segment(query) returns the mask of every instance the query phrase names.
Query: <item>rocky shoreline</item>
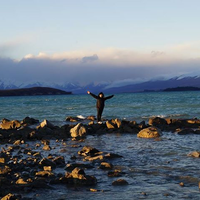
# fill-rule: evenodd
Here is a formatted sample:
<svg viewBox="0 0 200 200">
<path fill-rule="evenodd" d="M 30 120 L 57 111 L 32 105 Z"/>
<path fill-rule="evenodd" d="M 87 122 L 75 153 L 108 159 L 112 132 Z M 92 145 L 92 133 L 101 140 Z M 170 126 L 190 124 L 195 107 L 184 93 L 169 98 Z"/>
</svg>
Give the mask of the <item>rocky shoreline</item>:
<svg viewBox="0 0 200 200">
<path fill-rule="evenodd" d="M 86 141 L 89 135 L 97 136 L 103 134 L 115 133 L 126 134 L 135 134 L 139 138 L 152 138 L 159 141 L 159 138 L 166 132 L 176 133 L 180 135 L 195 134 L 200 134 L 200 119 L 166 119 L 157 117 L 149 119 L 148 123 L 122 120 L 118 119 L 106 120 L 101 124 L 97 124 L 94 116 L 89 116 L 86 121 L 75 117 L 67 117 L 65 126 L 56 126 L 47 120 L 39 123 L 39 120 L 27 117 L 22 120 L 23 121 L 3 119 L 0 124 L 0 142 L 1 146 L 0 157 L 0 197 L 2 200 L 9 199 L 33 199 L 22 194 L 37 190 L 42 188 L 51 190 L 54 185 L 65 185 L 68 187 L 80 187 L 89 186 L 91 192 L 97 192 L 98 190 L 93 188 L 99 183 L 95 176 L 86 174 L 87 169 L 107 170 L 107 177 L 117 177 L 112 183 L 113 186 L 129 185 L 125 179 L 121 178 L 124 173 L 122 170 L 116 168 L 112 163 L 112 159 L 120 159 L 123 157 L 113 152 L 104 152 L 92 146 L 84 146 L 79 149 L 76 154 L 69 155 L 71 159 L 67 160 L 57 152 L 57 154 L 51 154 L 52 147 L 50 142 L 53 140 L 62 147 L 66 145 L 68 141 L 76 141 L 81 144 L 83 140 Z M 200 157 L 200 152 L 192 152 L 187 156 Z M 29 144 L 34 141 L 34 147 Z M 71 148 L 76 148 L 76 146 L 71 146 Z M 59 173 L 55 170 L 59 168 Z"/>
</svg>

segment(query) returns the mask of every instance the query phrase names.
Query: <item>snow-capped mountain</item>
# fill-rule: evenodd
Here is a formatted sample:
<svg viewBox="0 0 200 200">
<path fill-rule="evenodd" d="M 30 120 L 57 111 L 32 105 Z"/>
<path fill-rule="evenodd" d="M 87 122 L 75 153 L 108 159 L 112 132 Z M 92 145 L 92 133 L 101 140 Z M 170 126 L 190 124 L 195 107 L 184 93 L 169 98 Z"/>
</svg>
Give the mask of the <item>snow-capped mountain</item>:
<svg viewBox="0 0 200 200">
<path fill-rule="evenodd" d="M 158 78 L 160 79 L 154 79 L 142 82 L 136 82 L 133 80 L 128 81 L 126 80 L 118 82 L 114 83 L 102 83 L 96 84 L 92 83 L 85 85 L 81 85 L 78 83 L 71 83 L 67 82 L 63 83 L 53 83 L 41 82 L 21 83 L 12 81 L 4 81 L 0 80 L 0 89 L 13 89 L 20 88 L 41 87 L 50 87 L 62 90 L 71 92 L 75 94 L 78 94 L 85 93 L 89 90 L 92 92 L 97 93 L 101 91 L 105 92 L 106 93 L 116 93 L 135 92 L 152 91 L 156 91 L 163 90 L 167 88 L 184 87 L 190 86 L 195 87 L 200 87 L 200 76 L 177 76 L 179 77 L 175 77 L 168 79 Z"/>
<path fill-rule="evenodd" d="M 108 93 L 112 93 L 127 92 L 133 92 L 152 91 L 156 91 L 163 90 L 167 88 L 184 87 L 190 86 L 195 87 L 200 87 L 200 77 L 198 76 L 190 77 L 178 76 L 180 77 L 176 77 L 168 79 L 167 80 L 163 79 L 161 80 L 157 79 L 146 81 L 142 83 L 126 85 L 127 86 L 109 88 L 105 91 Z"/>
<path fill-rule="evenodd" d="M 87 85 L 83 85 L 83 86 L 78 83 L 71 83 L 67 82 L 63 83 L 37 82 L 22 83 L 11 81 L 4 81 L 0 80 L 0 90 L 12 89 L 23 88 L 42 87 L 49 87 L 58 89 L 69 92 L 72 92 L 76 94 L 86 93 L 89 90 L 95 92 L 101 91 L 109 84 L 105 83 L 95 85 L 94 83 L 91 83 Z"/>
</svg>

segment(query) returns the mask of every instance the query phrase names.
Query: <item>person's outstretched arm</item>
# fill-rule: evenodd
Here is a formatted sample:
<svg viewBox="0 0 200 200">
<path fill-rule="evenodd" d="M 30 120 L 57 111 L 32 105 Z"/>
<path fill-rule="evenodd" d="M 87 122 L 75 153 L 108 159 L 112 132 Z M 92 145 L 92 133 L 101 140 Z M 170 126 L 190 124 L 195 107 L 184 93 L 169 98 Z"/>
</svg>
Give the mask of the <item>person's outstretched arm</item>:
<svg viewBox="0 0 200 200">
<path fill-rule="evenodd" d="M 97 99 L 98 97 L 94 94 L 89 91 L 86 92 L 91 95 L 93 98 Z"/>
<path fill-rule="evenodd" d="M 113 95 L 106 97 L 105 100 L 109 99 L 115 96 Z"/>
</svg>

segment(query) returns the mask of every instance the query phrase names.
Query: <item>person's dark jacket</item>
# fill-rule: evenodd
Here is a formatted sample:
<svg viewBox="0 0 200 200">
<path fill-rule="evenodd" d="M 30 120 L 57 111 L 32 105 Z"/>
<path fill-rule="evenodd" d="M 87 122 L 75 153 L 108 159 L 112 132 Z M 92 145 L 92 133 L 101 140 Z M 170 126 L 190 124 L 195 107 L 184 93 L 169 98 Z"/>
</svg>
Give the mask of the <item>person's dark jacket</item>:
<svg viewBox="0 0 200 200">
<path fill-rule="evenodd" d="M 98 94 L 98 96 L 97 96 L 94 94 L 90 92 L 90 95 L 96 99 L 97 99 L 96 107 L 100 109 L 101 107 L 101 109 L 104 108 L 105 102 L 106 100 L 111 98 L 115 95 L 107 96 L 109 97 L 104 97 L 104 94 L 102 92 Z M 101 93 L 102 95 L 102 97 L 100 97 Z"/>
</svg>

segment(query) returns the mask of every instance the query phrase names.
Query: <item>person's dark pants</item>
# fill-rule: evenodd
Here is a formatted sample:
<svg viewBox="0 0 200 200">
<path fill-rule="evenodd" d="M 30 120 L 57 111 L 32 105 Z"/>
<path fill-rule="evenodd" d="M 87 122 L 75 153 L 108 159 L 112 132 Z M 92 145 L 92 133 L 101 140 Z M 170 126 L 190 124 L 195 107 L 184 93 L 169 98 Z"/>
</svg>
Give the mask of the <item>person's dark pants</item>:
<svg viewBox="0 0 200 200">
<path fill-rule="evenodd" d="M 104 108 L 97 108 L 97 120 L 98 122 L 101 121 L 101 118 L 103 111 Z"/>
</svg>

